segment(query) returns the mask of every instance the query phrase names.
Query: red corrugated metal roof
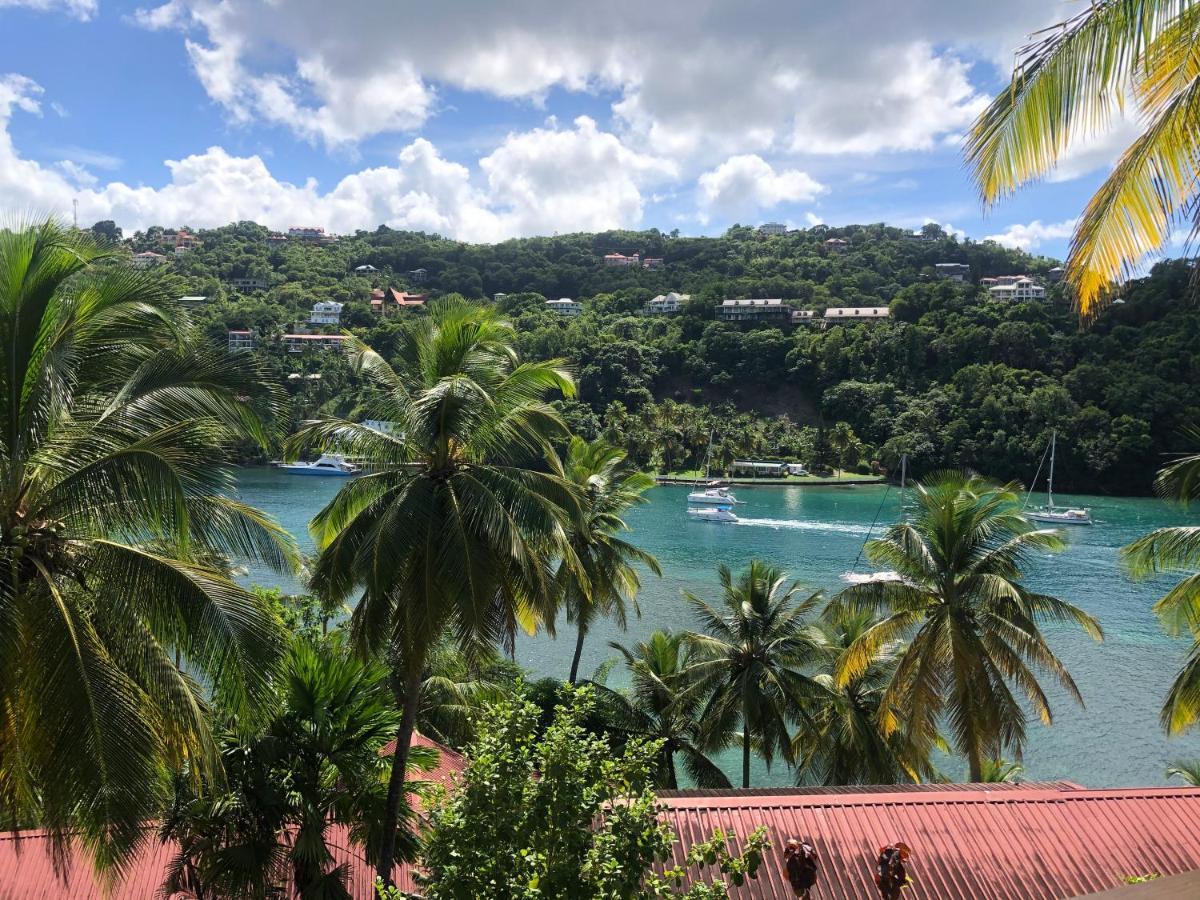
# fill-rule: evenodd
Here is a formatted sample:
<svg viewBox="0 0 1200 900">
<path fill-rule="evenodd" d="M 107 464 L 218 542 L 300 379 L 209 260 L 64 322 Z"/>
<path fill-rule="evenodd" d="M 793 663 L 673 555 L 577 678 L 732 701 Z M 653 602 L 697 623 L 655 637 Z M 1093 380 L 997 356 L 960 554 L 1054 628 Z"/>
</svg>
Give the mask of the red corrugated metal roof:
<svg viewBox="0 0 1200 900">
<path fill-rule="evenodd" d="M 50 842 L 45 832 L 32 830 L 15 833 L 0 833 L 0 900 L 46 900 L 62 898 L 73 900 L 149 900 L 155 898 L 177 846 L 174 842 L 163 844 L 158 838 L 156 829 L 147 827 L 145 840 L 119 884 L 107 892 L 81 850 L 75 848 L 68 859 L 65 871 L 57 871 L 50 854 Z M 352 845 L 346 826 L 330 826 L 327 840 L 337 865 L 348 864 L 350 895 L 361 900 L 373 900 L 375 872 L 367 863 L 360 847 Z M 422 780 L 435 781 L 448 788 L 452 787 L 454 775 L 463 771 L 467 763 L 462 755 L 420 734 L 413 734 L 413 745 L 438 749 L 441 754 L 437 768 L 419 776 Z M 416 890 L 410 867 L 402 866 L 396 869 L 396 883 L 404 891 Z M 390 755 L 394 747 L 394 741 L 381 750 L 381 755 Z M 168 900 L 186 900 L 181 897 Z"/>
<path fill-rule="evenodd" d="M 1200 788 L 1089 790 L 1067 783 L 1014 786 L 936 786 L 851 793 L 777 792 L 678 792 L 662 799 L 681 840 L 675 850 L 681 859 L 684 846 L 707 839 L 718 826 L 735 836 L 735 844 L 761 824 L 768 826 L 773 852 L 768 854 L 756 880 L 731 891 L 732 898 L 763 900 L 795 898 L 782 869 L 784 843 L 791 838 L 806 840 L 816 847 L 820 866 L 813 900 L 855 900 L 878 897 L 871 877 L 879 848 L 901 840 L 913 850 L 907 869 L 913 880 L 904 900 L 1058 900 L 1118 886 L 1126 876 L 1154 873 L 1166 875 L 1200 868 Z"/>
</svg>

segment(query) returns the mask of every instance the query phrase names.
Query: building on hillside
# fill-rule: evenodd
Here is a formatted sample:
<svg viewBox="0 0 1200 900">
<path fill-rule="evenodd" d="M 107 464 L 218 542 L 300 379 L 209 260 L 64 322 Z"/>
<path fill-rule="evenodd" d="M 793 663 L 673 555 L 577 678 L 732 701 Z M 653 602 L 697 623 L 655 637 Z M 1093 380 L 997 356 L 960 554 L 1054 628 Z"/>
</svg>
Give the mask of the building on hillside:
<svg viewBox="0 0 1200 900">
<path fill-rule="evenodd" d="M 733 322 L 762 321 L 771 321 L 785 323 L 791 321 L 792 308 L 784 303 L 782 299 L 746 298 L 744 299 L 727 299 L 716 307 L 715 317 L 718 321 Z"/>
<path fill-rule="evenodd" d="M 325 351 L 338 348 L 349 338 L 345 335 L 303 334 L 285 334 L 282 339 L 286 350 L 290 353 L 300 353 L 309 350 L 318 350 Z"/>
<path fill-rule="evenodd" d="M 835 237 L 824 240 L 823 245 L 826 250 L 837 253 L 844 252 L 849 246 L 849 242 L 844 239 Z"/>
<path fill-rule="evenodd" d="M 249 330 L 228 330 L 228 350 L 232 352 L 241 351 L 253 350 L 256 344 L 254 333 Z"/>
<path fill-rule="evenodd" d="M 793 324 L 813 324 L 821 320 L 816 310 L 798 310 L 794 309 L 791 314 L 791 320 Z"/>
<path fill-rule="evenodd" d="M 161 254 L 151 251 L 145 251 L 134 254 L 132 260 L 134 267 L 141 269 L 157 267 L 167 262 L 167 257 Z"/>
<path fill-rule="evenodd" d="M 288 242 L 288 236 L 281 232 L 269 231 L 265 241 L 270 245 L 280 245 Z"/>
<path fill-rule="evenodd" d="M 545 300 L 546 307 L 561 315 L 571 317 L 580 315 L 583 309 L 582 304 L 578 301 L 567 298 Z"/>
<path fill-rule="evenodd" d="M 75 900 L 140 900 L 167 895 L 162 892 L 163 884 L 181 849 L 175 841 L 158 839 L 159 823 L 148 822 L 143 836 L 116 879 L 97 874 L 85 849 L 77 841 L 69 845 L 64 859 L 55 854 L 49 832 L 39 829 L 0 832 L 0 897 L 4 900 L 59 900 L 66 897 Z M 345 824 L 329 824 L 325 837 L 333 857 L 329 866 L 336 869 L 347 896 L 360 900 L 375 898 L 375 871 L 363 847 Z M 455 790 L 468 761 L 459 753 L 414 732 L 412 746 L 438 750 L 438 764 L 433 770 L 421 773 L 421 780 L 441 785 L 448 793 Z M 420 887 L 411 864 L 397 864 L 393 874 L 394 885 L 408 896 L 419 896 Z M 273 896 L 299 897 L 289 866 L 285 867 L 284 883 Z M 413 798 L 419 822 L 427 822 L 419 798 Z M 395 741 L 382 748 L 380 756 L 394 755 Z M 194 895 L 174 892 L 170 897 L 180 899 Z"/>
<path fill-rule="evenodd" d="M 419 310 L 424 308 L 427 300 L 427 295 L 402 292 L 393 288 L 373 290 L 370 296 L 370 304 L 372 312 L 376 315 L 387 316 L 394 311 L 404 309 L 412 309 Z"/>
<path fill-rule="evenodd" d="M 785 224 L 773 222 L 760 224 L 757 229 L 757 233 L 767 236 L 774 236 L 786 234 L 788 228 Z"/>
<path fill-rule="evenodd" d="M 201 240 L 196 236 L 185 229 L 180 229 L 175 232 L 173 241 L 174 251 L 176 255 L 180 255 L 198 247 L 202 244 Z"/>
<path fill-rule="evenodd" d="M 313 305 L 309 321 L 310 325 L 340 325 L 340 317 L 344 304 L 336 301 L 319 301 Z"/>
<path fill-rule="evenodd" d="M 238 291 L 264 290 L 270 287 L 269 280 L 263 278 L 239 277 L 226 279 L 226 283 Z"/>
<path fill-rule="evenodd" d="M 679 836 L 668 864 L 681 863 L 690 848 L 718 828 L 725 830 L 732 846 L 739 846 L 753 829 L 765 825 L 771 845 L 755 878 L 730 891 L 732 900 L 797 900 L 786 873 L 784 848 L 789 840 L 805 841 L 814 848 L 817 865 L 812 900 L 864 900 L 879 897 L 874 881 L 880 850 L 901 841 L 910 849 L 906 867 L 910 881 L 902 893 L 906 900 L 1063 900 L 1124 887 L 1131 877 L 1174 876 L 1200 869 L 1200 787 L 1089 789 L 1067 782 L 1029 782 L 1020 784 L 952 784 L 660 791 L 663 816 Z M 1143 895 L 1179 898 L 1200 896 L 1196 881 L 1185 878 L 1182 892 Z M 1130 886 L 1129 900 L 1137 900 L 1150 885 Z"/>
<path fill-rule="evenodd" d="M 494 303 L 499 303 L 507 298 L 508 294 L 504 292 L 497 292 L 493 294 L 492 299 Z"/>
<path fill-rule="evenodd" d="M 335 235 L 327 234 L 322 227 L 301 226 L 289 228 L 287 234 L 289 240 L 313 243 L 326 244 L 335 242 L 337 239 Z"/>
<path fill-rule="evenodd" d="M 910 232 L 905 234 L 905 240 L 916 243 L 929 243 L 937 240 L 937 236 L 933 234 L 928 234 L 923 231 Z"/>
<path fill-rule="evenodd" d="M 673 315 L 681 311 L 690 298 L 690 294 L 681 294 L 673 291 L 666 294 L 659 295 L 645 303 L 642 311 L 643 315 L 651 316 L 666 315 Z"/>
<path fill-rule="evenodd" d="M 418 284 L 425 283 L 428 277 L 428 271 L 424 268 L 417 268 L 406 272 L 407 279 L 414 284 Z"/>
<path fill-rule="evenodd" d="M 640 265 L 641 259 L 640 254 L 636 253 L 627 256 L 620 253 L 610 253 L 603 257 L 604 266 L 615 267 L 637 266 Z"/>
<path fill-rule="evenodd" d="M 1061 281 L 1065 274 L 1065 269 L 1059 265 L 1050 269 L 1048 273 L 1048 278 L 1051 283 L 1056 283 Z"/>
<path fill-rule="evenodd" d="M 971 273 L 969 265 L 958 263 L 937 263 L 934 267 L 937 277 L 961 283 L 968 281 Z"/>
<path fill-rule="evenodd" d="M 665 266 L 665 262 L 663 258 L 655 258 L 647 257 L 643 259 L 642 266 L 647 269 L 660 269 Z"/>
<path fill-rule="evenodd" d="M 355 267 L 353 270 L 355 274 L 372 274 L 378 272 L 377 268 L 369 264 L 364 264 Z"/>
<path fill-rule="evenodd" d="M 994 284 L 988 288 L 989 295 L 992 299 L 1006 301 L 1043 300 L 1047 295 L 1046 288 L 1027 277 L 1022 276 L 1010 282 Z"/>
<path fill-rule="evenodd" d="M 869 322 L 887 320 L 890 316 L 890 307 L 857 307 L 827 308 L 824 312 L 822 323 L 823 328 L 835 324 L 847 324 L 853 322 Z"/>
</svg>

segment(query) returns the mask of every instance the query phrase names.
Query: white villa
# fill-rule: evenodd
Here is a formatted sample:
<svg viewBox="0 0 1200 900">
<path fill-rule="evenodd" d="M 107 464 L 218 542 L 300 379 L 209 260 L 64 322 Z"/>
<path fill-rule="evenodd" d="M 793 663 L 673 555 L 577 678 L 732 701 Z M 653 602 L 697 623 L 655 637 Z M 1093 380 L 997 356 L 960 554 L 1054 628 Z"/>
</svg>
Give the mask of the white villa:
<svg viewBox="0 0 1200 900">
<path fill-rule="evenodd" d="M 780 223 L 771 222 L 761 224 L 757 230 L 760 234 L 772 236 L 777 235 L 784 235 L 787 231 L 787 225 Z"/>
<path fill-rule="evenodd" d="M 580 302 L 567 298 L 560 298 L 556 300 L 552 299 L 546 301 L 546 306 L 560 315 L 572 317 L 577 316 L 581 313 L 583 308 Z"/>
<path fill-rule="evenodd" d="M 164 255 L 151 251 L 144 251 L 133 255 L 133 265 L 137 268 L 149 268 L 158 266 L 163 264 L 168 260 Z"/>
<path fill-rule="evenodd" d="M 319 301 L 313 305 L 309 323 L 315 325 L 339 325 L 340 317 L 344 304 L 334 301 Z"/>
<path fill-rule="evenodd" d="M 989 294 L 992 299 L 1008 301 L 1037 300 L 1045 300 L 1047 293 L 1045 287 L 1025 276 L 1020 276 L 1010 279 L 1004 279 L 999 283 L 989 286 Z"/>
<path fill-rule="evenodd" d="M 690 294 L 680 294 L 673 291 L 666 294 L 657 296 L 645 304 L 643 308 L 643 315 L 651 316 L 664 315 L 673 315 L 681 311 L 683 307 L 690 299 Z"/>
</svg>

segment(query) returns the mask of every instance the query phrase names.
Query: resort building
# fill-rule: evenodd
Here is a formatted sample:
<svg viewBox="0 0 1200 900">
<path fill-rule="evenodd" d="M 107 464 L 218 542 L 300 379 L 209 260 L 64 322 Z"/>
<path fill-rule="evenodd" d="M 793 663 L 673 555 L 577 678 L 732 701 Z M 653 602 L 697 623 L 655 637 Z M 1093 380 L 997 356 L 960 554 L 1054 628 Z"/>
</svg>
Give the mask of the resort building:
<svg viewBox="0 0 1200 900">
<path fill-rule="evenodd" d="M 313 305 L 308 324 L 317 325 L 339 325 L 340 317 L 344 304 L 333 301 L 319 301 Z"/>
<path fill-rule="evenodd" d="M 270 285 L 268 279 L 260 278 L 241 277 L 227 279 L 225 282 L 238 291 L 263 290 L 267 289 Z"/>
<path fill-rule="evenodd" d="M 791 314 L 791 320 L 793 324 L 812 324 L 820 321 L 816 311 L 812 310 L 793 310 Z"/>
<path fill-rule="evenodd" d="M 961 283 L 969 280 L 971 274 L 969 265 L 958 263 L 937 263 L 934 267 L 937 277 L 948 280 Z"/>
<path fill-rule="evenodd" d="M 826 308 L 822 321 L 823 328 L 833 324 L 841 324 L 853 322 L 866 322 L 886 320 L 890 317 L 890 307 L 858 307 Z"/>
<path fill-rule="evenodd" d="M 758 233 L 767 236 L 774 236 L 786 234 L 787 228 L 786 224 L 772 222 L 760 224 L 757 229 Z"/>
<path fill-rule="evenodd" d="M 660 295 L 645 303 L 642 312 L 646 316 L 673 315 L 681 311 L 683 307 L 690 299 L 690 294 L 681 294 L 673 291 L 666 294 Z"/>
<path fill-rule="evenodd" d="M 753 299 L 731 299 L 723 301 L 716 309 L 716 317 L 717 321 L 734 322 L 761 321 L 791 322 L 792 308 L 778 298 L 764 299 L 755 298 Z"/>
<path fill-rule="evenodd" d="M 789 464 L 785 462 L 746 460 L 734 460 L 729 468 L 732 475 L 744 475 L 754 477 L 782 477 L 788 474 Z"/>
<path fill-rule="evenodd" d="M 141 269 L 152 268 L 166 263 L 167 257 L 162 254 L 151 251 L 144 251 L 133 255 L 132 259 L 134 267 Z"/>
<path fill-rule="evenodd" d="M 252 350 L 255 348 L 255 340 L 254 333 L 249 330 L 228 330 L 228 350 L 232 352 Z"/>
<path fill-rule="evenodd" d="M 641 262 L 641 256 L 637 253 L 627 256 L 620 253 L 613 253 L 603 256 L 604 266 L 615 267 L 639 266 Z"/>
<path fill-rule="evenodd" d="M 297 241 L 326 244 L 335 242 L 337 239 L 335 235 L 325 233 L 324 228 L 303 226 L 305 227 L 290 227 L 287 233 L 288 239 Z"/>
<path fill-rule="evenodd" d="M 290 353 L 300 353 L 309 350 L 318 350 L 325 351 L 338 348 L 349 338 L 345 335 L 301 334 L 286 334 L 282 339 L 286 349 Z"/>
<path fill-rule="evenodd" d="M 403 309 L 422 310 L 427 302 L 427 295 L 402 292 L 389 287 L 388 289 L 374 289 L 370 296 L 370 304 L 372 312 L 376 315 L 383 316 L 390 315 L 392 311 Z"/>
<path fill-rule="evenodd" d="M 410 282 L 418 284 L 423 283 L 427 280 L 428 274 L 427 270 L 424 268 L 417 268 L 406 272 L 407 278 Z"/>
<path fill-rule="evenodd" d="M 266 242 L 270 245 L 278 245 L 287 243 L 288 239 L 287 235 L 280 232 L 268 232 L 266 239 Z"/>
<path fill-rule="evenodd" d="M 643 259 L 642 266 L 647 269 L 659 269 L 664 267 L 665 263 L 664 258 L 653 258 L 647 257 Z"/>
<path fill-rule="evenodd" d="M 1046 298 L 1047 293 L 1045 288 L 1028 277 L 1020 276 L 1014 280 L 989 286 L 988 290 L 991 298 L 996 300 L 1009 301 L 1042 300 Z"/>
<path fill-rule="evenodd" d="M 1048 273 L 1048 277 L 1051 282 L 1054 283 L 1061 281 L 1065 274 L 1065 269 L 1059 265 L 1050 269 Z"/>
<path fill-rule="evenodd" d="M 560 315 L 571 317 L 577 316 L 581 313 L 583 308 L 581 302 L 566 298 L 558 298 L 545 301 L 547 307 Z"/>
<path fill-rule="evenodd" d="M 173 241 L 174 251 L 177 256 L 185 253 L 200 246 L 202 243 L 199 238 L 184 229 L 181 229 L 175 232 Z"/>
<path fill-rule="evenodd" d="M 849 242 L 843 239 L 834 237 L 826 240 L 823 244 L 826 250 L 837 253 L 844 252 L 849 246 Z"/>
</svg>

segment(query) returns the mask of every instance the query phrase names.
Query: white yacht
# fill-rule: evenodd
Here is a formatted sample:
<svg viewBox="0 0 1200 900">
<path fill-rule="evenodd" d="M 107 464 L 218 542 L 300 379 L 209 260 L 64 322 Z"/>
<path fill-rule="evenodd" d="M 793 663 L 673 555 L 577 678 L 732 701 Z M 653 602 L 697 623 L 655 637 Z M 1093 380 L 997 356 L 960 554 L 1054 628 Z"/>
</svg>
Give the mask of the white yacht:
<svg viewBox="0 0 1200 900">
<path fill-rule="evenodd" d="M 1059 525 L 1092 525 L 1093 521 L 1089 510 L 1082 508 L 1064 508 L 1055 506 L 1053 494 L 1053 482 L 1055 462 L 1057 432 L 1053 431 L 1049 450 L 1050 461 L 1047 485 L 1047 506 L 1025 510 L 1025 516 L 1030 520 L 1041 523 Z M 1031 492 L 1035 485 L 1031 484 Z"/>
<path fill-rule="evenodd" d="M 693 518 L 700 521 L 706 521 L 722 523 L 731 523 L 739 521 L 739 517 L 735 514 L 729 506 L 718 506 L 714 507 L 704 506 L 688 507 L 687 513 Z"/>
<path fill-rule="evenodd" d="M 840 577 L 843 582 L 850 585 L 860 585 L 869 583 L 892 582 L 898 582 L 903 581 L 902 575 L 893 570 L 888 570 L 873 572 L 858 572 L 851 570 L 843 573 Z M 900 502 L 901 522 L 905 522 L 907 518 L 906 492 L 908 455 L 906 453 L 901 455 Z M 855 562 L 857 564 L 874 530 L 875 522 L 873 522 L 861 547 Z M 880 512 L 883 506 L 883 499 L 880 505 Z M 888 496 L 885 490 L 884 500 Z"/>
<path fill-rule="evenodd" d="M 347 461 L 343 456 L 335 454 L 325 454 L 313 462 L 300 462 L 288 464 L 279 464 L 278 469 L 292 474 L 314 476 L 340 476 L 345 477 L 360 474 L 362 468 Z"/>
<path fill-rule="evenodd" d="M 687 503 L 697 505 L 707 505 L 726 506 L 741 503 L 726 487 L 712 486 L 707 488 L 694 490 L 689 493 Z"/>
</svg>

